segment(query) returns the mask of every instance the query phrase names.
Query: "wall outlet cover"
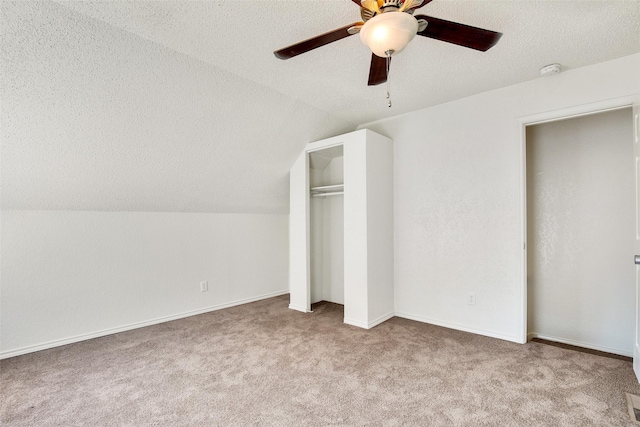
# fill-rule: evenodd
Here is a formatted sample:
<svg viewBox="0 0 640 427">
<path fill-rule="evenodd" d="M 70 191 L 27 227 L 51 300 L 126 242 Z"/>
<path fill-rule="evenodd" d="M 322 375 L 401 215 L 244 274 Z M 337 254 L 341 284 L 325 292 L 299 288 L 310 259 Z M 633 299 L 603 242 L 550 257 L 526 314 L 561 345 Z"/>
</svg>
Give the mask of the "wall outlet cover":
<svg viewBox="0 0 640 427">
<path fill-rule="evenodd" d="M 468 293 L 467 298 L 467 304 L 470 305 L 475 305 L 476 303 L 476 294 L 474 293 Z"/>
</svg>

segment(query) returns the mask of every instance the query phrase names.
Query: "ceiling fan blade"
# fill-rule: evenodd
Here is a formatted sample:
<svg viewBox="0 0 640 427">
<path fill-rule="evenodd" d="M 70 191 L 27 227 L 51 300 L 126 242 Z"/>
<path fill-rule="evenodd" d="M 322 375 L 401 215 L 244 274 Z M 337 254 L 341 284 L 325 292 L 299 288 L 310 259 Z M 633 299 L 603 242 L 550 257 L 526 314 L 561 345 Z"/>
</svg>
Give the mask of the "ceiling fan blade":
<svg viewBox="0 0 640 427">
<path fill-rule="evenodd" d="M 364 22 L 356 22 L 332 31 L 320 35 L 273 52 L 278 59 L 288 59 L 317 48 L 355 34 L 347 30 L 355 26 L 362 26 Z"/>
<path fill-rule="evenodd" d="M 501 37 L 502 33 L 492 31 L 466 25 L 424 15 L 416 15 L 415 19 L 424 19 L 429 23 L 424 30 L 417 33 L 418 35 L 435 39 L 481 51 L 486 51 L 495 45 Z"/>
<path fill-rule="evenodd" d="M 368 84 L 369 86 L 378 85 L 387 81 L 387 58 L 378 57 L 374 54 L 372 54 Z"/>
<path fill-rule="evenodd" d="M 362 28 L 362 26 L 352 26 L 354 27 L 350 27 L 347 31 L 352 35 L 356 34 L 360 32 Z"/>
</svg>

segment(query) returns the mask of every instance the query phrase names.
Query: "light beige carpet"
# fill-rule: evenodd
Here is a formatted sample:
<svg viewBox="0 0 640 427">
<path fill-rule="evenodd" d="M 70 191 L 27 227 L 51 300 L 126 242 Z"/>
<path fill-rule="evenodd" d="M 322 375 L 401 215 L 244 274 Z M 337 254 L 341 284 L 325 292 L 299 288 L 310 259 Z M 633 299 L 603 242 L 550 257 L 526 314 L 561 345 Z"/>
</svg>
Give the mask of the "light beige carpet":
<svg viewBox="0 0 640 427">
<path fill-rule="evenodd" d="M 625 392 L 638 394 L 640 390 L 629 362 L 587 354 L 536 343 L 521 345 L 397 318 L 392 319 L 368 331 L 342 324 L 342 306 L 327 303 L 311 315 L 288 310 L 288 296 L 284 296 L 1 361 L 0 405 L 2 426 L 240 426 L 251 425 L 284 426 L 345 425 L 475 426 L 479 425 L 534 426 L 607 426 L 632 425 L 626 406 Z"/>
</svg>

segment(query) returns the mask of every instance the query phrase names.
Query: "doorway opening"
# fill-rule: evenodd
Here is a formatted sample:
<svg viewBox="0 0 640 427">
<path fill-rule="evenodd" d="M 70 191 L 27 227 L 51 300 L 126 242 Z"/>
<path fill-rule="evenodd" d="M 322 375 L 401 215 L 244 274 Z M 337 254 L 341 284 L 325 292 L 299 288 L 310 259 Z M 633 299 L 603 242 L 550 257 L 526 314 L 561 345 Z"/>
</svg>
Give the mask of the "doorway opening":
<svg viewBox="0 0 640 427">
<path fill-rule="evenodd" d="M 618 109 L 549 122 L 541 122 L 526 126 L 524 147 L 525 177 L 526 289 L 527 339 L 537 338 L 632 357 L 635 326 L 635 267 L 629 261 L 634 251 L 635 225 L 635 170 L 633 147 L 632 108 Z"/>
</svg>

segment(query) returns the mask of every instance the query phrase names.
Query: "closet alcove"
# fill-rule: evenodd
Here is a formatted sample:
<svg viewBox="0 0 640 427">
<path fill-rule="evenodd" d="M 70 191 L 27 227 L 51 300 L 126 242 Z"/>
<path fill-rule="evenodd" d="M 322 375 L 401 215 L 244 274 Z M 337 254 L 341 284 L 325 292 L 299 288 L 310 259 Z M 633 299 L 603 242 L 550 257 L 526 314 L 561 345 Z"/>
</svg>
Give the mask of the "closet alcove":
<svg viewBox="0 0 640 427">
<path fill-rule="evenodd" d="M 321 301 L 327 301 L 339 304 L 344 304 L 344 200 L 343 145 L 338 145 L 309 153 L 310 212 L 310 304 Z"/>
<path fill-rule="evenodd" d="M 290 175 L 290 263 L 289 270 L 290 308 L 304 312 L 311 312 L 311 304 L 321 301 L 328 301 L 344 305 L 344 323 L 369 329 L 393 316 L 393 145 L 390 139 L 366 129 L 308 144 L 292 168 Z"/>
</svg>

